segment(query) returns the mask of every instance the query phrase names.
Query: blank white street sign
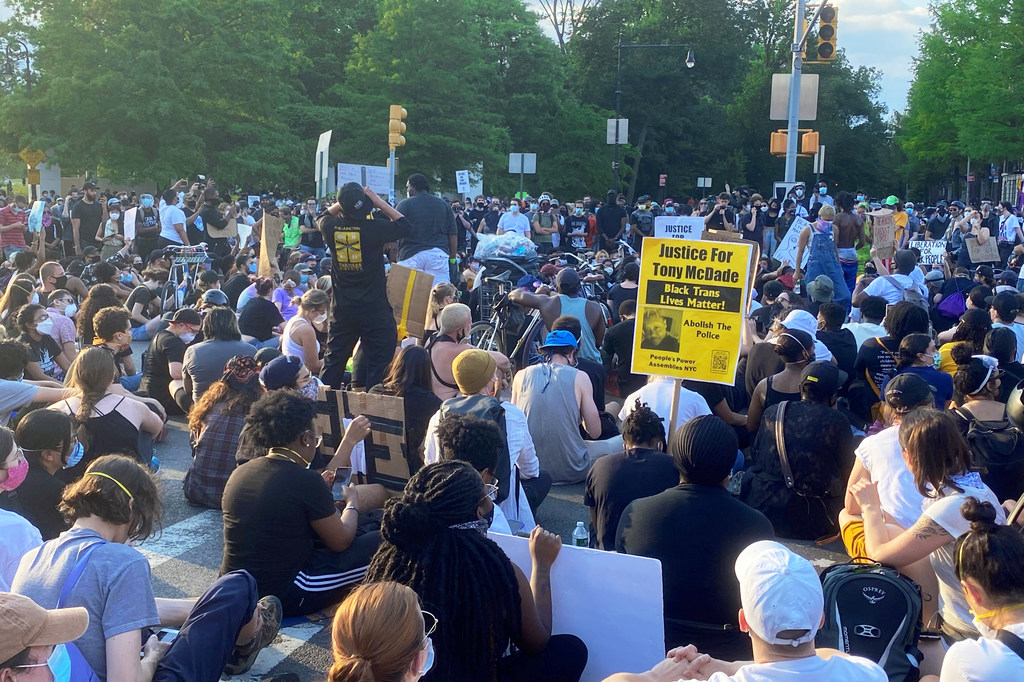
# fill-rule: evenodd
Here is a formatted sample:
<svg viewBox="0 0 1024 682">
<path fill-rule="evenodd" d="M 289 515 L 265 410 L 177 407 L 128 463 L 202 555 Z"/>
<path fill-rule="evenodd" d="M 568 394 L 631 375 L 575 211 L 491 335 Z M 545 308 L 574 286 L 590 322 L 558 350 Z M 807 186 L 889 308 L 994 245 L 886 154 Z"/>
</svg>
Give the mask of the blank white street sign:
<svg viewBox="0 0 1024 682">
<path fill-rule="evenodd" d="M 629 120 L 624 119 L 618 119 L 618 136 L 616 139 L 616 119 L 607 119 L 607 134 L 606 136 L 607 144 L 628 144 L 628 128 Z"/>
<path fill-rule="evenodd" d="M 536 153 L 511 153 L 509 156 L 509 173 L 514 174 L 536 174 Z"/>
</svg>

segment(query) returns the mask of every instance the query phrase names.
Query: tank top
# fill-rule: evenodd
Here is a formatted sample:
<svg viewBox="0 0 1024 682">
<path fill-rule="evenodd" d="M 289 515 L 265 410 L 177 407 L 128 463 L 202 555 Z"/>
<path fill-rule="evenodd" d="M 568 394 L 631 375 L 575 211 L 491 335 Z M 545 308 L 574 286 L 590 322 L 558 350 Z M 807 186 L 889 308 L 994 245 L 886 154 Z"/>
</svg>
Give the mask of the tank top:
<svg viewBox="0 0 1024 682">
<path fill-rule="evenodd" d="M 295 342 L 292 338 L 292 334 L 297 326 L 301 323 L 309 325 L 308 321 L 301 317 L 295 316 L 286 324 L 281 337 L 281 345 L 282 353 L 287 356 L 294 356 L 302 359 L 304 355 L 302 346 Z M 320 347 L 320 343 L 316 341 L 317 352 L 319 355 Z"/>
<path fill-rule="evenodd" d="M 517 406 L 526 414 L 529 431 L 533 438 L 541 469 L 548 472 L 555 483 L 573 483 L 581 481 L 585 478 L 590 465 L 587 448 L 579 430 L 580 412 L 575 395 L 576 368 L 550 363 L 546 363 L 525 368 L 518 375 L 522 377 Z"/>
<path fill-rule="evenodd" d="M 802 398 L 799 392 L 794 393 L 782 392 L 773 388 L 773 375 L 766 378 L 767 383 L 766 386 L 767 388 L 763 410 L 767 410 L 771 406 L 778 404 L 784 401 L 798 401 Z"/>
<path fill-rule="evenodd" d="M 581 324 L 581 337 L 579 347 L 579 357 L 595 362 L 602 362 L 602 358 L 596 346 L 595 338 L 586 314 L 587 298 L 572 298 L 561 293 L 559 297 L 561 304 L 560 315 L 567 315 L 577 318 Z"/>
<path fill-rule="evenodd" d="M 117 411 L 119 406 L 127 398 L 123 397 L 105 413 L 99 415 L 96 408 L 85 423 L 79 427 L 80 438 L 85 435 L 83 440 L 84 450 L 83 458 L 76 466 L 60 472 L 62 480 L 69 481 L 76 480 L 83 475 L 90 462 L 104 455 L 119 454 L 135 458 L 142 463 L 138 450 L 139 430 L 131 421 Z M 77 414 L 66 399 L 64 402 L 71 415 Z"/>
</svg>

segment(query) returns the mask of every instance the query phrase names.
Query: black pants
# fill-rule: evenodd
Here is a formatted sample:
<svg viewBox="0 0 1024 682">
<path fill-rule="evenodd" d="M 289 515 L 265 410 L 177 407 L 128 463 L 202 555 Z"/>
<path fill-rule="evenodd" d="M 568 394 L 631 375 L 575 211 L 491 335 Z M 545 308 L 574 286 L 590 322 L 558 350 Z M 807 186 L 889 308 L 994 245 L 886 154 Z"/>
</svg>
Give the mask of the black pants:
<svg viewBox="0 0 1024 682">
<path fill-rule="evenodd" d="M 530 655 L 520 651 L 500 660 L 498 666 L 498 679 L 504 682 L 530 682 L 543 679 L 547 682 L 578 682 L 587 664 L 588 652 L 585 643 L 576 636 L 568 634 L 552 635 L 544 652 Z"/>
<path fill-rule="evenodd" d="M 540 505 L 546 498 L 552 486 L 552 479 L 549 473 L 541 469 L 537 477 L 528 479 L 520 477 L 520 484 L 524 490 L 530 507 L 533 514 L 535 516 Z M 533 529 L 525 529 L 524 530 L 530 531 Z"/>
<path fill-rule="evenodd" d="M 285 617 L 299 616 L 317 612 L 341 601 L 348 592 L 362 581 L 369 563 L 380 544 L 381 537 L 378 530 L 358 535 L 344 552 L 335 552 L 323 547 L 318 547 L 297 575 L 285 594 L 279 595 Z"/>
<path fill-rule="evenodd" d="M 381 382 L 386 368 L 392 359 L 398 342 L 396 326 L 390 304 L 385 300 L 374 306 L 344 306 L 345 291 L 335 291 L 323 371 L 320 376 L 323 383 L 335 389 L 340 388 L 348 361 L 357 342 L 360 341 L 360 350 L 353 368 L 351 384 L 356 387 L 367 389 Z"/>
</svg>

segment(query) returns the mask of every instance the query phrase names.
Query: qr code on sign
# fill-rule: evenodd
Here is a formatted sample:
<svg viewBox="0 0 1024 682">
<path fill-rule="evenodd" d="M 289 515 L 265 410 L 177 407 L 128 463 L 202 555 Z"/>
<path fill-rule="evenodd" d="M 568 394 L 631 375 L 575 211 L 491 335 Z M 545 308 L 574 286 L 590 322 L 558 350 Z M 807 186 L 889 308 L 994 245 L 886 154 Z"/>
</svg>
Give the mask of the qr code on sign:
<svg viewBox="0 0 1024 682">
<path fill-rule="evenodd" d="M 711 359 L 711 371 L 714 373 L 726 373 L 728 368 L 729 353 L 726 351 L 713 351 Z"/>
</svg>

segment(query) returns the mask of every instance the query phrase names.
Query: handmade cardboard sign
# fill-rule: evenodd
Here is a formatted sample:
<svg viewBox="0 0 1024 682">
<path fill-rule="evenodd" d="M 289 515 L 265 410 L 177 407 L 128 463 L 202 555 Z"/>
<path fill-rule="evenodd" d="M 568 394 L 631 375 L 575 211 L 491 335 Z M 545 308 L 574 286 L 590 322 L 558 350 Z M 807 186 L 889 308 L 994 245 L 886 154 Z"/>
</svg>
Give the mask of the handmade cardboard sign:
<svg viewBox="0 0 1024 682">
<path fill-rule="evenodd" d="M 278 246 L 282 236 L 284 221 L 267 213 L 263 214 L 262 225 L 260 255 L 258 266 L 258 277 L 271 277 L 276 270 L 275 265 L 271 263 L 276 259 Z"/>
<path fill-rule="evenodd" d="M 387 282 L 387 293 L 398 329 L 398 340 L 408 337 L 423 338 L 424 329 L 431 291 L 433 286 L 433 274 L 395 264 L 390 267 Z"/>
<path fill-rule="evenodd" d="M 868 213 L 872 218 L 872 241 L 876 256 L 883 259 L 893 258 L 896 249 L 895 240 L 895 232 L 896 228 L 893 211 L 887 210 L 879 210 Z"/>
<path fill-rule="evenodd" d="M 237 221 L 234 219 L 230 219 L 224 228 L 217 228 L 210 225 L 206 225 L 207 232 L 211 238 L 225 238 L 229 237 L 233 238 L 238 236 Z"/>
</svg>

